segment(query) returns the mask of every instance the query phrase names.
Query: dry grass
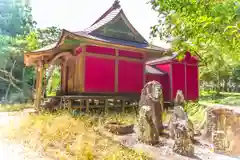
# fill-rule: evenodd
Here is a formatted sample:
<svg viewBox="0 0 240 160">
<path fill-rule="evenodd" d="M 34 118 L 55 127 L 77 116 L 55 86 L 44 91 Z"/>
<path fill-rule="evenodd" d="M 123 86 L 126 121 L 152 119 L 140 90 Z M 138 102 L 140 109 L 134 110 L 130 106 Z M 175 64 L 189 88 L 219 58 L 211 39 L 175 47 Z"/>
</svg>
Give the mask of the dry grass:
<svg viewBox="0 0 240 160">
<path fill-rule="evenodd" d="M 54 114 L 44 113 L 40 115 L 31 115 L 23 120 L 19 128 L 11 128 L 11 130 L 8 134 L 10 138 L 16 140 L 20 140 L 28 146 L 37 150 L 40 150 L 45 153 L 50 157 L 54 159 L 63 159 L 72 160 L 70 159 L 79 160 L 90 160 L 94 159 L 115 160 L 128 160 L 133 159 L 140 160 L 149 159 L 142 152 L 130 150 L 122 147 L 118 144 L 112 141 L 97 134 L 96 129 L 99 125 L 101 125 L 105 122 L 111 120 L 115 120 L 130 123 L 134 122 L 135 117 L 134 114 L 112 114 L 103 116 L 97 115 L 73 117 L 68 113 L 60 112 L 62 113 Z"/>
<path fill-rule="evenodd" d="M 135 151 L 124 148 L 118 144 L 107 138 L 103 137 L 98 134 L 96 129 L 103 125 L 106 121 L 116 121 L 126 123 L 135 123 L 136 118 L 136 114 L 133 112 L 117 114 L 118 113 L 82 115 L 73 116 L 66 112 L 60 112 L 55 114 L 45 113 L 38 115 L 30 115 L 26 117 L 21 122 L 19 127 L 15 128 L 11 127 L 8 133 L 9 138 L 15 140 L 19 140 L 27 146 L 47 154 L 47 156 L 54 159 L 69 160 L 73 159 L 76 160 L 90 160 L 94 159 L 99 160 L 130 160 L 132 159 L 141 160 L 150 159 L 140 151 Z M 203 114 L 201 109 L 199 111 L 199 106 L 193 105 L 188 105 L 187 111 L 190 113 L 190 118 L 195 122 L 199 121 Z M 164 113 L 163 117 L 165 121 L 169 119 L 169 115 Z"/>
<path fill-rule="evenodd" d="M 28 108 L 33 108 L 33 105 L 31 104 L 20 104 L 6 105 L 0 104 L 0 112 L 10 112 L 17 111 L 21 111 Z"/>
</svg>

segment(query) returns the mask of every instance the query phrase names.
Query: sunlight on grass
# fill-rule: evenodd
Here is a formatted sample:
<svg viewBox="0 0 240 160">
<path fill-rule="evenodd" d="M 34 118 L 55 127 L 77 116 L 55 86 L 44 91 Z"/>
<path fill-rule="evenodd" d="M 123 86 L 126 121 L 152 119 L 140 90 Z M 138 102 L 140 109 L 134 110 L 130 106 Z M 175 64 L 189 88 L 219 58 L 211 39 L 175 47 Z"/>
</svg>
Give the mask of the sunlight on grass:
<svg viewBox="0 0 240 160">
<path fill-rule="evenodd" d="M 44 113 L 41 115 L 31 115 L 25 118 L 20 124 L 19 128 L 11 128 L 8 134 L 9 138 L 15 140 L 19 140 L 23 142 L 27 145 L 41 151 L 46 153 L 48 156 L 59 159 L 75 159 L 84 160 L 99 159 L 110 160 L 135 159 L 137 160 L 150 159 L 140 152 L 127 149 L 122 147 L 109 139 L 103 137 L 99 135 L 95 131 L 97 127 L 107 121 L 118 120 L 126 123 L 130 123 L 134 122 L 134 114 L 111 114 L 103 116 L 92 115 L 90 116 L 86 115 L 74 118 L 70 114 L 65 112 L 62 112 L 57 114 L 52 114 Z"/>
<path fill-rule="evenodd" d="M 213 103 L 227 105 L 231 105 L 240 106 L 240 93 L 223 92 L 219 92 L 221 93 L 218 95 L 216 95 L 216 92 L 212 91 L 201 91 L 201 97 L 200 102 L 203 103 Z"/>
<path fill-rule="evenodd" d="M 20 123 L 19 127 L 10 127 L 8 130 L 8 137 L 12 140 L 18 141 L 24 144 L 28 147 L 46 154 L 49 157 L 55 159 L 72 160 L 70 159 L 89 160 L 95 159 L 104 160 L 112 160 L 133 159 L 139 160 L 150 159 L 140 151 L 132 150 L 125 148 L 108 138 L 100 136 L 97 129 L 105 123 L 109 121 L 115 121 L 130 124 L 136 123 L 136 112 L 121 113 L 111 112 L 107 114 L 80 114 L 74 116 L 62 111 L 58 113 L 52 114 L 44 112 L 39 115 L 30 115 L 24 118 Z M 198 104 L 194 103 L 188 103 L 185 108 L 188 113 L 189 117 L 193 122 L 195 124 L 199 124 L 204 118 L 204 108 Z M 169 121 L 170 114 L 164 113 L 163 118 L 164 122 Z"/>
<path fill-rule="evenodd" d="M 33 108 L 33 105 L 31 104 L 19 104 L 5 105 L 0 104 L 0 112 L 10 112 L 17 111 L 21 111 L 28 108 Z"/>
<path fill-rule="evenodd" d="M 188 114 L 189 119 L 196 125 L 194 126 L 196 126 L 200 125 L 203 120 L 204 120 L 205 116 L 206 108 L 203 106 L 197 103 L 187 103 L 185 106 L 185 110 Z"/>
</svg>

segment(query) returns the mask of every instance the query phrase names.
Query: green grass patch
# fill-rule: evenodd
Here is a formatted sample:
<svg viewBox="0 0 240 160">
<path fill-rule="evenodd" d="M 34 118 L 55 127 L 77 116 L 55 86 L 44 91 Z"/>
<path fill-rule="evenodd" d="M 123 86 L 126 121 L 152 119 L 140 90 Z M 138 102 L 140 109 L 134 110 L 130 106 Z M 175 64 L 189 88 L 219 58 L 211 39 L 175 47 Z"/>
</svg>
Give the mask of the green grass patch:
<svg viewBox="0 0 240 160">
<path fill-rule="evenodd" d="M 205 103 L 215 103 L 220 104 L 231 105 L 240 106 L 240 93 L 221 92 L 217 96 L 216 92 L 213 91 L 205 92 L 202 91 L 201 94 L 200 102 Z"/>
</svg>

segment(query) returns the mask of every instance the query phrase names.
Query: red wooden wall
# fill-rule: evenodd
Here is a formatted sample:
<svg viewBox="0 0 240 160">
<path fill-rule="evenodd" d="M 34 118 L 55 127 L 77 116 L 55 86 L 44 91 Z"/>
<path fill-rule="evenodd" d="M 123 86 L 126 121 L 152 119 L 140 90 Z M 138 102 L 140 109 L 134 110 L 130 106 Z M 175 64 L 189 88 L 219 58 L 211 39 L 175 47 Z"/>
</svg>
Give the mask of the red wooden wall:
<svg viewBox="0 0 240 160">
<path fill-rule="evenodd" d="M 122 60 L 119 60 L 119 64 L 118 87 L 118 91 L 121 93 L 140 93 L 142 88 L 143 88 L 143 71 L 145 68 L 145 67 L 144 63 L 134 62 L 130 62 Z"/>
<path fill-rule="evenodd" d="M 165 71 L 168 75 L 169 78 L 164 80 L 168 82 L 163 82 L 162 78 L 163 80 L 164 78 L 160 75 L 154 75 L 154 78 L 149 78 L 151 79 L 160 81 L 160 82 L 163 86 L 163 88 L 168 88 L 169 92 L 170 92 L 169 97 L 168 99 L 166 95 L 165 94 L 165 99 L 167 100 L 173 101 L 173 100 L 176 95 L 177 90 L 182 90 L 184 94 L 186 100 L 198 100 L 199 96 L 199 89 L 198 68 L 198 60 L 189 53 L 187 52 L 184 59 L 180 61 L 176 59 L 168 61 L 163 63 L 160 61 L 156 65 L 156 63 L 152 65 L 154 66 L 162 71 Z"/>
<path fill-rule="evenodd" d="M 152 74 L 148 73 L 147 75 L 146 73 L 146 83 L 150 81 L 155 80 L 157 81 L 162 85 L 163 89 L 163 97 L 165 102 L 167 102 L 171 100 L 170 98 L 170 94 L 171 94 L 169 87 L 170 89 L 170 84 L 169 75 L 167 74 L 162 75 L 156 74 Z"/>
<path fill-rule="evenodd" d="M 144 55 L 141 53 L 130 51 L 122 50 L 118 50 L 118 54 L 113 48 L 109 48 L 97 46 L 86 46 L 86 53 L 91 53 L 91 55 L 86 54 L 85 59 L 85 79 L 84 92 L 99 93 L 115 93 L 115 83 L 117 83 L 117 89 L 119 93 L 141 93 L 141 89 L 143 88 L 144 84 L 143 80 L 145 75 L 144 74 L 145 65 L 144 61 L 138 61 L 143 59 Z M 108 58 L 103 55 L 112 56 L 116 56 L 116 52 L 119 57 L 125 57 L 137 60 L 137 61 L 131 61 L 123 59 L 116 60 L 114 57 Z M 116 62 L 118 65 L 118 80 L 115 80 L 115 72 Z M 76 55 L 80 55 L 82 52 L 82 48 L 77 48 L 77 51 L 75 50 Z M 101 55 L 101 57 L 93 55 L 94 54 Z"/>
<path fill-rule="evenodd" d="M 115 60 L 105 59 L 101 58 L 91 57 L 86 56 L 85 59 L 85 69 L 86 67 L 85 74 L 85 92 L 110 92 L 108 93 L 114 92 L 115 70 Z"/>
</svg>

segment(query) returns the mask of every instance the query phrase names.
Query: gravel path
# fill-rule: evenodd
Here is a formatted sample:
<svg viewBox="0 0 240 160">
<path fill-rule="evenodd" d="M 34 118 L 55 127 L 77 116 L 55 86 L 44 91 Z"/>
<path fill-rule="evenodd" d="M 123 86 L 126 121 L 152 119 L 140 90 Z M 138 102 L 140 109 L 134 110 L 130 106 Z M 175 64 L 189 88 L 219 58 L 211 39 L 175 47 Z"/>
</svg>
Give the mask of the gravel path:
<svg viewBox="0 0 240 160">
<path fill-rule="evenodd" d="M 31 151 L 30 150 L 25 148 L 23 145 L 14 143 L 7 140 L 9 139 L 5 138 L 2 137 L 4 137 L 1 131 L 0 134 L 0 160 L 44 160 L 50 159 L 48 158 L 44 157 L 39 153 Z M 31 113 L 31 110 L 26 110 L 22 112 L 1 112 L 0 115 L 0 127 L 2 128 L 6 127 L 11 124 L 10 123 L 14 122 L 15 125 L 19 125 L 16 123 L 20 122 L 20 119 L 25 116 L 27 116 L 30 111 Z"/>
</svg>

